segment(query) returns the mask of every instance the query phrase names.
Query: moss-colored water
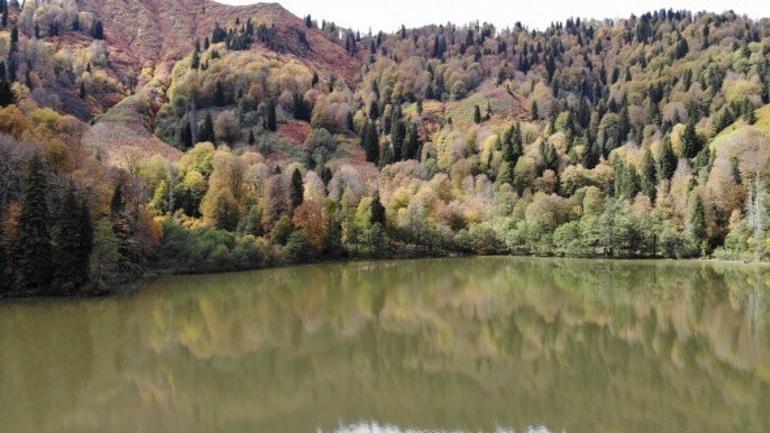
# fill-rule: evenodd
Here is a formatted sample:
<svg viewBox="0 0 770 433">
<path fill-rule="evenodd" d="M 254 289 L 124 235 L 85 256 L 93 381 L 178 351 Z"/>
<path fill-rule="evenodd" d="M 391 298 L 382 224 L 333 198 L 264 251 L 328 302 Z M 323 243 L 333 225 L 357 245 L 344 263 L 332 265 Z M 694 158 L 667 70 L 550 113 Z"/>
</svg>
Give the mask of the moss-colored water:
<svg viewBox="0 0 770 433">
<path fill-rule="evenodd" d="M 466 258 L 317 265 L 236 274 L 166 278 L 152 282 L 136 295 L 103 299 L 8 302 L 0 304 L 0 432 L 478 432 L 655 433 L 770 432 L 770 270 L 748 266 L 691 262 L 611 261 L 508 258 Z"/>
</svg>

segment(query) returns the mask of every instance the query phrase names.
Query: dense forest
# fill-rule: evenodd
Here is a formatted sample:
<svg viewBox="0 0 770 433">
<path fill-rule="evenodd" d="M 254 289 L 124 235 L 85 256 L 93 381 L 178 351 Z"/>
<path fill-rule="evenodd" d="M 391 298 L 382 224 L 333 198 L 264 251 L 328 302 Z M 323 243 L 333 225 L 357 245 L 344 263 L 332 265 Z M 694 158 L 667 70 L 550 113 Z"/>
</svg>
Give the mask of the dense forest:
<svg viewBox="0 0 770 433">
<path fill-rule="evenodd" d="M 479 23 L 441 25 L 366 35 L 309 17 L 281 19 L 257 9 L 227 7 L 202 0 L 198 18 L 211 24 L 190 46 L 153 65 L 127 55 L 115 17 L 100 16 L 94 5 L 72 0 L 0 1 L 0 256 L 0 292 L 16 294 L 93 293 L 154 271 L 192 273 L 236 270 L 328 259 L 467 254 L 524 254 L 599 257 L 710 257 L 758 261 L 770 257 L 767 228 L 770 131 L 770 21 L 723 13 L 660 10 L 619 20 L 571 19 L 538 31 L 516 23 L 504 29 Z"/>
</svg>

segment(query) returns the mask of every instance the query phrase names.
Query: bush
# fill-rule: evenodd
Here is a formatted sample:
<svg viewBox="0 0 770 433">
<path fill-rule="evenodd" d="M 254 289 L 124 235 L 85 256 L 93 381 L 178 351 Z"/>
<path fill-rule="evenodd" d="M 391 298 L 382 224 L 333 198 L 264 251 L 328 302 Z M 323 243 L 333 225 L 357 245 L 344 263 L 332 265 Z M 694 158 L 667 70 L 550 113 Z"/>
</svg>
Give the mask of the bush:
<svg viewBox="0 0 770 433">
<path fill-rule="evenodd" d="M 226 231 L 210 227 L 198 229 L 188 229 L 176 222 L 169 219 L 163 222 L 164 234 L 160 248 L 160 267 L 169 269 L 181 273 L 198 273 L 246 270 L 260 268 L 267 264 L 267 244 L 262 239 L 249 235 L 240 236 Z"/>
<path fill-rule="evenodd" d="M 308 235 L 302 230 L 298 230 L 291 233 L 284 249 L 284 255 L 286 260 L 291 263 L 300 263 L 308 260 L 312 255 L 312 247 Z"/>
</svg>

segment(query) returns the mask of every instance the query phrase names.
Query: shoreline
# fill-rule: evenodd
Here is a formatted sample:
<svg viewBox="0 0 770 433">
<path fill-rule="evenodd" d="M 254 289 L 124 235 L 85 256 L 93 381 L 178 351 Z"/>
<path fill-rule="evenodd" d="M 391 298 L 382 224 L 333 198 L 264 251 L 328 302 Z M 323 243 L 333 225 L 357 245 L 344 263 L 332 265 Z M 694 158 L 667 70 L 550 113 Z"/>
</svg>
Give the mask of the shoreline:
<svg viewBox="0 0 770 433">
<path fill-rule="evenodd" d="M 259 267 L 234 270 L 228 270 L 208 272 L 181 272 L 168 269 L 152 269 L 129 281 L 100 289 L 91 289 L 78 293 L 57 295 L 45 293 L 36 293 L 33 289 L 21 292 L 0 292 L 0 303 L 17 301 L 55 299 L 59 300 L 68 299 L 94 299 L 130 295 L 141 289 L 148 281 L 159 278 L 180 276 L 213 275 L 250 272 L 273 269 L 325 264 L 348 264 L 370 261 L 374 262 L 429 259 L 480 258 L 489 257 L 510 258 L 547 259 L 557 259 L 616 262 L 632 261 L 645 262 L 694 263 L 766 268 L 770 267 L 770 262 L 758 261 L 750 261 L 710 257 L 704 258 L 673 258 L 642 256 L 617 257 L 521 254 L 490 254 L 486 255 L 453 253 L 445 255 L 397 255 L 388 257 L 323 259 L 298 263 L 281 263 Z"/>
</svg>

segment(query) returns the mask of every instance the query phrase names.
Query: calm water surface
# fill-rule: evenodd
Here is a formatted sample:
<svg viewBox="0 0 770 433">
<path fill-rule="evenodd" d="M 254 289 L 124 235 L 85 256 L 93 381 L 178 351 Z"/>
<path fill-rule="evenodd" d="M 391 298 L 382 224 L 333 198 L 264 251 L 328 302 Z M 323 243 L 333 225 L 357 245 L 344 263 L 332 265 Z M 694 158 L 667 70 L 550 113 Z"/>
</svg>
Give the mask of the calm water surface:
<svg viewBox="0 0 770 433">
<path fill-rule="evenodd" d="M 612 262 L 577 260 L 503 258 L 471 258 L 318 265 L 225 275 L 160 278 L 136 295 L 93 300 L 43 300 L 0 303 L 0 432 L 250 432 L 575 433 L 770 432 L 770 270 L 748 266 L 686 262 Z"/>
</svg>

